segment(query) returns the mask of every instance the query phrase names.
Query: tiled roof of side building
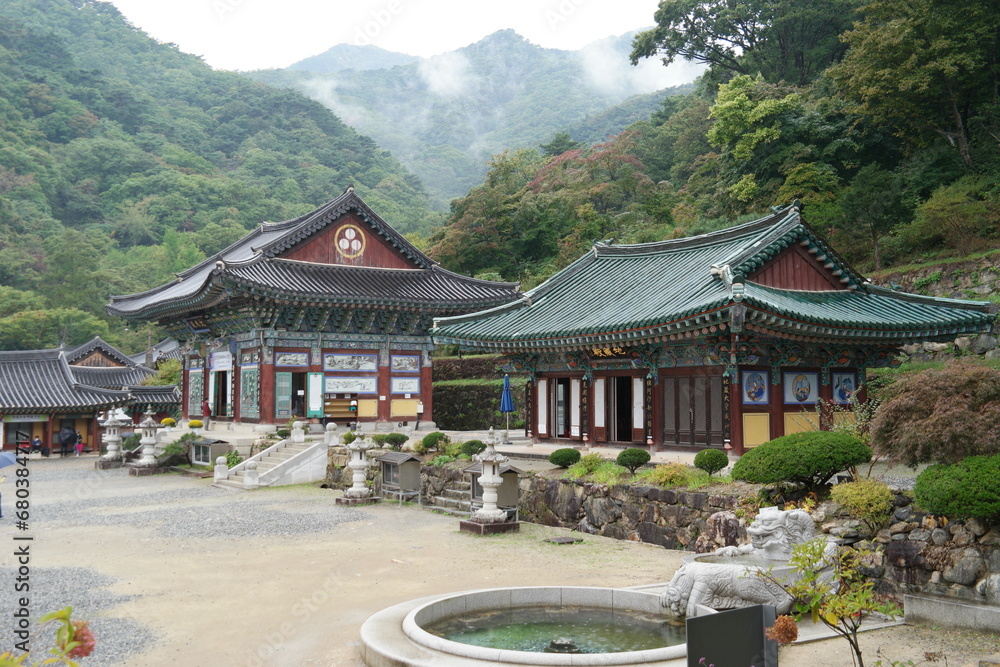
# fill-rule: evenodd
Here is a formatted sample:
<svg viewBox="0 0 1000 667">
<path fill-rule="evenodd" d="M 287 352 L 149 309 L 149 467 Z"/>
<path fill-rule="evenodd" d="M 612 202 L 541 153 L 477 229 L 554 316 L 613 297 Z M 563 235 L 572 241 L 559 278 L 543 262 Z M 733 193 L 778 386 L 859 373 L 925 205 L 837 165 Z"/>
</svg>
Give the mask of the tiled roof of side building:
<svg viewBox="0 0 1000 667">
<path fill-rule="evenodd" d="M 115 347 L 108 343 L 98 336 L 76 347 L 67 349 L 65 351 L 67 362 L 71 364 L 87 356 L 97 349 L 111 359 L 121 364 L 126 365 L 130 364 L 130 359 Z"/>
<path fill-rule="evenodd" d="M 801 220 L 797 208 L 790 207 L 758 220 L 701 236 L 652 243 L 614 246 L 599 242 L 584 256 L 514 303 L 477 313 L 437 319 L 432 334 L 440 341 L 507 349 L 582 346 L 600 342 L 638 340 L 682 331 L 697 326 L 726 324 L 732 306 L 744 299 L 750 319 L 762 312 L 770 315 L 769 325 L 792 327 L 811 325 L 816 334 L 836 338 L 850 332 L 852 336 L 905 340 L 984 330 L 992 320 L 984 304 L 902 295 L 868 285 Z M 749 282 L 745 278 L 794 243 L 823 256 L 846 289 L 812 292 L 779 289 Z M 775 325 L 774 318 L 788 320 Z"/>
<path fill-rule="evenodd" d="M 168 385 L 143 385 L 141 386 L 132 386 L 126 387 L 132 395 L 131 404 L 138 406 L 148 405 L 154 408 L 162 408 L 168 406 L 176 406 L 180 404 L 181 400 L 181 395 L 180 391 L 176 386 Z"/>
<path fill-rule="evenodd" d="M 155 374 L 154 370 L 141 366 L 133 366 L 119 367 L 103 367 L 71 366 L 71 371 L 76 380 L 82 384 L 113 389 L 122 389 L 129 385 L 137 385 Z"/>
<path fill-rule="evenodd" d="M 96 409 L 127 404 L 130 398 L 129 391 L 108 389 L 79 383 L 71 372 L 62 349 L 47 350 L 0 352 L 0 411 L 8 414 L 55 411 L 74 411 Z"/>
</svg>

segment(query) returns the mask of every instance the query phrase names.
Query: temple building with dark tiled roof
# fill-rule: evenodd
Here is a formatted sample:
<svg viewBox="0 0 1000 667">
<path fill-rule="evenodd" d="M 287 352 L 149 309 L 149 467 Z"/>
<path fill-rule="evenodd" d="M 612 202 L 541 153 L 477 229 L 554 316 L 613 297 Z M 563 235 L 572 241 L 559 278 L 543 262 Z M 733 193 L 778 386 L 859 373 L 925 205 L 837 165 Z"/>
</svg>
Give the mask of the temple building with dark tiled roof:
<svg viewBox="0 0 1000 667">
<path fill-rule="evenodd" d="M 130 412 L 134 421 L 149 408 L 159 417 L 166 416 L 180 407 L 180 392 L 175 386 L 142 385 L 155 374 L 154 370 L 135 363 L 129 357 L 98 336 L 75 348 L 8 352 L 0 352 L 0 414 L 4 423 L 3 445 L 9 448 L 38 436 L 45 444 L 54 443 L 54 435 L 67 426 L 80 433 L 87 448 L 95 449 L 100 445 L 99 414 L 111 408 L 120 408 Z"/>
<path fill-rule="evenodd" d="M 201 417 L 206 398 L 214 419 L 246 423 L 285 423 L 292 417 L 368 422 L 433 421 L 430 353 L 434 344 L 428 332 L 434 317 L 457 315 L 498 306 L 519 298 L 517 285 L 473 279 L 444 270 L 383 221 L 352 189 L 311 213 L 286 222 L 264 223 L 236 243 L 181 274 L 172 282 L 139 294 L 113 297 L 106 311 L 132 321 L 154 321 L 182 344 L 184 364 L 184 417 Z"/>
<path fill-rule="evenodd" d="M 528 429 L 537 441 L 639 444 L 677 448 L 729 447 L 738 453 L 778 436 L 822 427 L 818 405 L 825 401 L 845 407 L 834 413 L 848 416 L 854 394 L 865 385 L 867 369 L 892 365 L 901 346 L 920 341 L 944 340 L 989 331 L 993 318 L 986 303 L 926 297 L 877 288 L 857 273 L 802 219 L 797 204 L 755 221 L 697 237 L 634 245 L 597 244 L 581 258 L 517 301 L 477 313 L 435 320 L 435 341 L 504 354 L 513 367 L 530 373 Z"/>
<path fill-rule="evenodd" d="M 18 443 L 26 443 L 37 436 L 49 447 L 55 442 L 55 437 L 64 425 L 82 433 L 85 442 L 94 443 L 97 432 L 96 416 L 98 412 L 128 405 L 132 397 L 128 390 L 111 389 L 86 383 L 76 376 L 63 349 L 0 352 L 0 414 L 3 426 L 2 442 L 4 448 L 11 449 Z"/>
</svg>

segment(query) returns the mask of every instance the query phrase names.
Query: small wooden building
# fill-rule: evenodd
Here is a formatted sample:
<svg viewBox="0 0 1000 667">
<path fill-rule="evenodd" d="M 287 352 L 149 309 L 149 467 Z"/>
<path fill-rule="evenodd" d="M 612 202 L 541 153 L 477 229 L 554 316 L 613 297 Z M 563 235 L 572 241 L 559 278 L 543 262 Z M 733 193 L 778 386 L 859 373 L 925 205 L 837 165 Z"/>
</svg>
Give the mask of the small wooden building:
<svg viewBox="0 0 1000 667">
<path fill-rule="evenodd" d="M 429 331 L 433 318 L 476 311 L 510 302 L 520 295 L 516 285 L 473 279 L 444 270 L 383 221 L 350 187 L 343 195 L 312 212 L 290 221 L 262 224 L 238 242 L 179 275 L 176 281 L 142 293 L 112 298 L 108 313 L 134 321 L 155 321 L 181 343 L 184 362 L 184 417 L 201 417 L 206 399 L 214 420 L 250 423 L 285 423 L 293 417 L 348 422 L 433 421 L 430 350 L 434 347 Z"/>
<path fill-rule="evenodd" d="M 435 321 L 435 341 L 504 354 L 513 368 L 530 373 L 527 426 L 535 441 L 613 443 L 681 448 L 732 447 L 736 453 L 782 435 L 821 427 L 818 405 L 824 400 L 850 409 L 854 394 L 864 387 L 867 369 L 892 365 L 900 347 L 917 341 L 942 340 L 989 331 L 993 319 L 985 303 L 917 296 L 876 287 L 859 275 L 803 220 L 795 204 L 755 221 L 701 236 L 637 245 L 596 244 L 584 256 L 515 302 L 489 311 Z"/>
</svg>

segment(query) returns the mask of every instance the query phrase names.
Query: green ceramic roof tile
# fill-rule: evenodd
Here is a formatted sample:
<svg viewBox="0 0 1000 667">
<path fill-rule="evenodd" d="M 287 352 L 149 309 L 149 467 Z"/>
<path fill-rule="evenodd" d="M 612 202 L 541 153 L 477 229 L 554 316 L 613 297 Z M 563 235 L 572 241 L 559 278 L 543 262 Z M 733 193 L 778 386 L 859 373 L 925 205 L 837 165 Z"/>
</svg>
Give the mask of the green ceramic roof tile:
<svg viewBox="0 0 1000 667">
<path fill-rule="evenodd" d="M 725 309 L 736 303 L 730 283 L 711 269 L 728 265 L 737 282 L 790 245 L 799 243 L 816 249 L 839 269 L 851 289 L 817 292 L 782 290 L 746 282 L 745 299 L 751 320 L 760 315 L 780 318 L 792 327 L 797 323 L 834 329 L 826 334 L 900 338 L 931 335 L 958 329 L 979 331 L 992 321 L 983 304 L 905 295 L 869 286 L 801 220 L 797 208 L 789 207 L 762 219 L 706 235 L 647 244 L 623 245 L 596 244 L 588 253 L 513 304 L 473 314 L 436 320 L 434 333 L 440 340 L 471 344 L 534 347 L 558 345 L 584 345 L 600 336 L 619 337 L 663 334 L 663 326 Z"/>
</svg>

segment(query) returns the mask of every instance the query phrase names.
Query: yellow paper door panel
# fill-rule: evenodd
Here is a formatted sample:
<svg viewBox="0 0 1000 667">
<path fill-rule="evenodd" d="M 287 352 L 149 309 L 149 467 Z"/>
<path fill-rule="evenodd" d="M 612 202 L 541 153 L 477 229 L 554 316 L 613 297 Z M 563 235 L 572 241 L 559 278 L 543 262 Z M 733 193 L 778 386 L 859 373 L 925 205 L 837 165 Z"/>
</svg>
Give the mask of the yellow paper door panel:
<svg viewBox="0 0 1000 667">
<path fill-rule="evenodd" d="M 416 418 L 417 414 L 417 407 L 419 403 L 419 399 L 392 399 L 390 406 L 390 415 L 393 419 L 405 417 Z"/>
<path fill-rule="evenodd" d="M 378 408 L 379 400 L 358 400 L 358 408 L 357 412 L 359 417 L 369 418 L 378 416 Z"/>
<path fill-rule="evenodd" d="M 754 447 L 770 440 L 770 415 L 767 413 L 749 413 L 743 415 L 743 443 L 745 448 Z"/>
<path fill-rule="evenodd" d="M 800 432 L 820 430 L 819 414 L 814 412 L 795 412 L 793 413 L 785 413 L 784 418 L 784 434 L 787 435 Z"/>
</svg>

